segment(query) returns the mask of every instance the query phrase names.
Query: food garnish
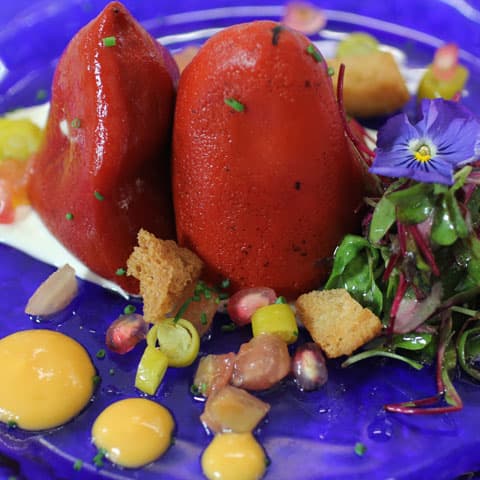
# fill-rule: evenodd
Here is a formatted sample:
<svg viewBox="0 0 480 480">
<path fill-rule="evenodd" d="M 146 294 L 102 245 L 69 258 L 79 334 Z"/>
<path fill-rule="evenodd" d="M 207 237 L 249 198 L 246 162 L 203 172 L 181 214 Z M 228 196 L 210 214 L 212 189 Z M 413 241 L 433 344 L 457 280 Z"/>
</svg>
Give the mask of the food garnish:
<svg viewBox="0 0 480 480">
<path fill-rule="evenodd" d="M 78 292 L 78 284 L 75 275 L 75 271 L 70 265 L 66 264 L 54 272 L 41 284 L 30 298 L 25 308 L 25 312 L 29 315 L 41 317 L 52 315 L 66 308 L 76 296 Z"/>
<path fill-rule="evenodd" d="M 475 333 L 470 337 L 468 331 L 478 328 L 478 316 L 475 298 L 479 295 L 480 245 L 477 232 L 480 219 L 477 161 L 480 155 L 480 124 L 478 119 L 459 103 L 440 99 L 422 101 L 421 119 L 412 124 L 404 113 L 393 117 L 379 130 L 376 155 L 370 171 L 383 176 L 383 195 L 366 201 L 369 207 L 364 222 L 364 236 L 347 235 L 337 249 L 332 272 L 325 288 L 343 288 L 382 319 L 384 334 L 345 361 L 345 366 L 373 356 L 387 356 L 405 361 L 415 368 L 422 368 L 422 361 L 435 362 L 437 367 L 437 391 L 432 397 L 385 406 L 388 411 L 407 413 L 436 413 L 459 410 L 463 404 L 449 378 L 457 362 L 468 375 L 477 371 L 468 343 L 475 344 Z"/>
<path fill-rule="evenodd" d="M 425 98 L 443 98 L 448 100 L 458 98 L 462 95 L 462 91 L 468 78 L 469 74 L 468 70 L 458 62 L 459 52 L 458 46 L 454 44 L 446 44 L 436 50 L 432 64 L 428 66 L 419 84 L 417 95 L 417 99 L 421 100 Z"/>
</svg>

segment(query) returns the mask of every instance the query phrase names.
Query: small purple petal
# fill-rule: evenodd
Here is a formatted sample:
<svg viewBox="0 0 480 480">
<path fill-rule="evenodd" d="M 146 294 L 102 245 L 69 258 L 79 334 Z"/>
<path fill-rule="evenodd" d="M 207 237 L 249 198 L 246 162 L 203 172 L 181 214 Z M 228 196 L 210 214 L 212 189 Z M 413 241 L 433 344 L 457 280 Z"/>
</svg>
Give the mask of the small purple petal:
<svg viewBox="0 0 480 480">
<path fill-rule="evenodd" d="M 438 158 L 433 159 L 428 162 L 422 163 L 416 160 L 409 150 L 405 153 L 399 152 L 387 152 L 377 151 L 374 162 L 369 171 L 378 175 L 393 177 L 407 177 L 421 182 L 432 183 L 440 183 L 449 185 L 453 184 L 453 168 L 452 164 L 442 159 Z"/>
<path fill-rule="evenodd" d="M 377 146 L 379 150 L 389 151 L 396 150 L 403 145 L 406 146 L 411 139 L 419 137 L 418 136 L 417 130 L 409 123 L 408 118 L 405 114 L 401 113 L 390 118 L 387 121 L 378 132 L 377 141 Z"/>
</svg>

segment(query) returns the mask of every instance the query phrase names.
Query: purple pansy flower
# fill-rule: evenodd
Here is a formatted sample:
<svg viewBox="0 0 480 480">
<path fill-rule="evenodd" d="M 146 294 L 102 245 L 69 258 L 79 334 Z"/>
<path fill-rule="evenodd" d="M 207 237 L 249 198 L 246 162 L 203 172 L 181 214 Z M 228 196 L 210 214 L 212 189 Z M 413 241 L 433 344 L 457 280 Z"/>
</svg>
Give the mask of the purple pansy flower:
<svg viewBox="0 0 480 480">
<path fill-rule="evenodd" d="M 412 125 L 405 114 L 399 114 L 389 119 L 378 131 L 376 155 L 370 172 L 380 175 L 392 177 L 407 177 L 418 181 L 430 183 L 440 183 L 449 185 L 453 184 L 453 172 L 455 168 L 477 160 L 480 156 L 480 122 L 471 112 L 457 102 L 440 99 L 423 100 L 421 107 L 423 116 L 419 122 Z"/>
</svg>

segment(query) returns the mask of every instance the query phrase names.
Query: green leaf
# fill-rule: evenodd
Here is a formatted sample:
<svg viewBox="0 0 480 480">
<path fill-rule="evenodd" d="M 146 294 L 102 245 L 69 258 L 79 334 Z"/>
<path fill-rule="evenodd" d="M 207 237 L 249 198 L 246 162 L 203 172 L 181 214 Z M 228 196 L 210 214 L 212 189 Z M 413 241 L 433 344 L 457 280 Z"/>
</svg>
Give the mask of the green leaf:
<svg viewBox="0 0 480 480">
<path fill-rule="evenodd" d="M 399 190 L 387 195 L 389 199 L 397 208 L 397 219 L 403 223 L 410 224 L 415 224 L 420 223 L 427 219 L 432 212 L 434 206 L 432 193 L 435 187 L 431 184 L 423 183 L 416 183 L 411 187 L 401 190 Z"/>
<path fill-rule="evenodd" d="M 369 237 L 370 242 L 375 243 L 381 240 L 394 223 L 396 218 L 395 211 L 395 205 L 390 201 L 388 197 L 383 196 L 377 205 L 374 211 L 370 226 Z"/>
<path fill-rule="evenodd" d="M 440 203 L 440 204 L 435 207 L 434 216 L 431 233 L 431 238 L 437 245 L 446 246 L 452 245 L 458 238 L 454 223 L 449 212 L 445 196 L 444 195 Z"/>
<path fill-rule="evenodd" d="M 380 257 L 378 249 L 372 246 L 368 241 L 361 237 L 352 235 L 347 235 L 336 250 L 332 272 L 325 286 L 325 289 L 341 288 L 345 289 L 360 303 L 365 307 L 369 308 L 378 315 L 381 313 L 383 306 L 383 296 L 382 292 L 375 281 L 375 274 Z"/>
<path fill-rule="evenodd" d="M 394 348 L 400 348 L 414 351 L 423 349 L 431 342 L 432 338 L 432 334 L 426 333 L 407 333 L 400 335 L 395 335 L 393 339 L 393 344 Z"/>
<path fill-rule="evenodd" d="M 455 228 L 455 230 L 459 238 L 465 238 L 469 235 L 469 231 L 463 215 L 453 192 L 449 191 L 446 195 L 446 203 Z"/>
<path fill-rule="evenodd" d="M 461 366 L 464 371 L 477 380 L 480 380 L 480 371 L 471 364 L 480 357 L 480 327 L 465 330 L 458 340 L 457 349 L 458 359 Z"/>
</svg>

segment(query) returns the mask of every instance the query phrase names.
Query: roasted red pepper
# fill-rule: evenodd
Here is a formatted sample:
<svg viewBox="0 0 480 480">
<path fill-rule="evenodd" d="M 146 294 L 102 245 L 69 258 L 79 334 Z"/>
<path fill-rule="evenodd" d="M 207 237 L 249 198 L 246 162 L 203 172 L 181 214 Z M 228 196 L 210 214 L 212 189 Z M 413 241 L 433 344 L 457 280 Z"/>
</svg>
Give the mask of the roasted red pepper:
<svg viewBox="0 0 480 480">
<path fill-rule="evenodd" d="M 292 297 L 318 286 L 328 271 L 326 259 L 332 255 L 335 247 L 344 234 L 355 229 L 357 218 L 355 213 L 363 194 L 363 176 L 347 142 L 325 60 L 305 36 L 273 22 L 263 21 L 228 28 L 208 40 L 184 71 L 179 83 L 173 141 L 173 192 L 179 242 L 195 251 L 204 261 L 212 282 L 228 277 L 234 290 L 250 286 L 267 285 L 280 294 Z"/>
<path fill-rule="evenodd" d="M 142 227 L 164 239 L 174 238 L 175 233 L 171 198 L 169 148 L 178 70 L 170 54 L 143 29 L 120 3 L 112 2 L 73 38 L 60 60 L 53 80 L 52 101 L 44 144 L 34 160 L 29 186 L 31 203 L 53 234 L 91 269 L 102 276 L 117 282 L 128 291 L 137 292 L 137 284 L 135 279 L 115 273 L 123 267 L 136 242 L 137 231 Z"/>
</svg>

